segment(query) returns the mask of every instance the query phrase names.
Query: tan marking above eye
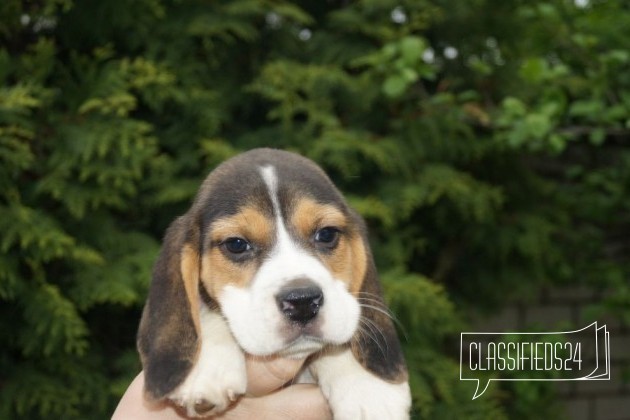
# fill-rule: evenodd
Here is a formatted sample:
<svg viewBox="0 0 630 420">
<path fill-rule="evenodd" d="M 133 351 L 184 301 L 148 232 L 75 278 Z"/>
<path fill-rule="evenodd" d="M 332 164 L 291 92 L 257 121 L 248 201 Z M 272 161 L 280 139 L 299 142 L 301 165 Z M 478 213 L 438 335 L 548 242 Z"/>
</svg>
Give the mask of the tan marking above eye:
<svg viewBox="0 0 630 420">
<path fill-rule="evenodd" d="M 210 234 L 210 238 L 212 242 L 220 242 L 231 237 L 241 237 L 252 243 L 258 244 L 262 246 L 268 246 L 273 239 L 274 226 L 272 220 L 256 209 L 248 206 L 243 208 L 236 214 L 216 220 L 211 225 L 209 230 Z"/>
<path fill-rule="evenodd" d="M 233 237 L 240 237 L 259 247 L 269 247 L 274 239 L 274 224 L 272 219 L 268 217 L 252 206 L 247 206 L 240 209 L 236 214 L 216 220 L 210 225 L 209 234 L 211 243 L 219 243 Z M 239 287 L 245 287 L 254 276 L 258 266 L 254 261 L 242 264 L 236 264 L 232 261 L 217 247 L 210 247 L 202 257 L 201 278 L 207 290 L 213 298 L 217 298 L 225 286 L 229 284 Z"/>
<path fill-rule="evenodd" d="M 319 203 L 310 198 L 301 198 L 295 206 L 289 222 L 302 238 L 308 240 L 316 230 L 326 227 L 335 227 L 340 229 L 343 233 L 336 248 L 332 252 L 320 255 L 321 262 L 328 268 L 335 278 L 346 282 L 350 291 L 354 293 L 358 292 L 365 276 L 367 261 L 366 251 L 362 238 L 357 229 L 350 225 L 350 221 L 342 211 L 333 205 Z"/>
<path fill-rule="evenodd" d="M 321 204 L 310 198 L 301 198 L 295 206 L 290 220 L 291 224 L 297 231 L 302 238 L 308 238 L 318 229 L 330 226 L 338 228 L 342 230 L 347 226 L 347 217 L 336 207 L 329 204 Z"/>
</svg>

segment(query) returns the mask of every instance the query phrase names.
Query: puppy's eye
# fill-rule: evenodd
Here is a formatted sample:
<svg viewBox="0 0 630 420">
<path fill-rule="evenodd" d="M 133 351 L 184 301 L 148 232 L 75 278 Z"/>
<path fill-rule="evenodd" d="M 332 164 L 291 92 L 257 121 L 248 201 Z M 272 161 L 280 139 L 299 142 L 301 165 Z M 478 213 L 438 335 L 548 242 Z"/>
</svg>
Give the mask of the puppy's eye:
<svg viewBox="0 0 630 420">
<path fill-rule="evenodd" d="M 227 251 L 233 254 L 241 254 L 252 249 L 252 247 L 249 242 L 242 238 L 234 237 L 233 238 L 229 238 L 223 242 L 223 245 Z"/>
<path fill-rule="evenodd" d="M 332 227 L 324 227 L 316 232 L 314 238 L 315 242 L 319 243 L 328 247 L 332 247 L 336 246 L 339 239 L 339 235 L 340 231 L 336 228 Z"/>
</svg>

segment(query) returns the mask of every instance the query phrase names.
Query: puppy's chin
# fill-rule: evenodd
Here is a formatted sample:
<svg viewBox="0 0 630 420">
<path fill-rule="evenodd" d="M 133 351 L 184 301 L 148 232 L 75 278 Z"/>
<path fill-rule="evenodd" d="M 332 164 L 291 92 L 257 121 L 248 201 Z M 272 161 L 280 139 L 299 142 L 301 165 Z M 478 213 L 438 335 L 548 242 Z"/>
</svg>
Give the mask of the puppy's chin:
<svg viewBox="0 0 630 420">
<path fill-rule="evenodd" d="M 351 336 L 341 341 L 336 340 L 332 341 L 322 337 L 320 333 L 311 334 L 309 328 L 299 327 L 296 326 L 288 327 L 279 328 L 285 332 L 282 334 L 268 334 L 269 339 L 265 343 L 261 340 L 252 341 L 250 337 L 243 337 L 233 331 L 232 332 L 237 341 L 244 351 L 255 356 L 267 357 L 268 356 L 279 356 L 284 358 L 299 359 L 303 359 L 322 350 L 326 346 L 335 346 L 343 344 L 350 340 Z"/>
<path fill-rule="evenodd" d="M 281 357 L 295 359 L 302 359 L 321 350 L 326 344 L 324 341 L 316 337 L 306 336 L 300 336 L 285 348 L 276 354 Z"/>
</svg>

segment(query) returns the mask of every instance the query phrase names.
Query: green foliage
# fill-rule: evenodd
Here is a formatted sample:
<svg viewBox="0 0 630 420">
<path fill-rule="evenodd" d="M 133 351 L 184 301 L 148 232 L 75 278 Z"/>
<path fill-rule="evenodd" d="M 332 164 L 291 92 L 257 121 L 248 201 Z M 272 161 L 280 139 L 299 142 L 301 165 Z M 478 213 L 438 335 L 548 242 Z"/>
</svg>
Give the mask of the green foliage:
<svg viewBox="0 0 630 420">
<path fill-rule="evenodd" d="M 539 286 L 584 283 L 614 293 L 592 308 L 593 317 L 608 314 L 630 323 L 628 282 L 630 154 L 624 144 L 630 133 L 630 55 L 627 51 L 630 14 L 624 1 L 590 1 L 583 7 L 564 0 L 502 2 L 439 0 L 364 0 L 353 2 L 288 1 L 48 0 L 36 2 L 5 0 L 0 7 L 0 320 L 0 418 L 108 418 L 123 390 L 140 367 L 134 349 L 134 336 L 161 236 L 170 221 L 186 209 L 200 182 L 212 167 L 240 151 L 263 145 L 297 151 L 320 162 L 370 224 L 373 248 L 390 302 L 404 337 L 417 418 L 525 418 L 555 414 L 549 393 L 537 384 L 495 385 L 480 399 L 470 401 L 473 384 L 459 381 L 457 343 L 469 311 L 488 311 L 515 296 L 534 295 Z"/>
</svg>

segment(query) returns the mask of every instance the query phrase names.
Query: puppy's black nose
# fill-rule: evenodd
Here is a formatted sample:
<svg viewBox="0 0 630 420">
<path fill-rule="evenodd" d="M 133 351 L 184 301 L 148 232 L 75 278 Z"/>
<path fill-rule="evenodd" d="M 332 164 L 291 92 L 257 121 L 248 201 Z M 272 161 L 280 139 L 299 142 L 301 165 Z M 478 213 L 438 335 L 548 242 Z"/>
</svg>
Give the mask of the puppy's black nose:
<svg viewBox="0 0 630 420">
<path fill-rule="evenodd" d="M 321 288 L 312 282 L 301 280 L 297 280 L 284 287 L 276 296 L 276 301 L 281 312 L 290 320 L 301 324 L 305 324 L 316 316 L 324 302 L 324 297 Z"/>
</svg>

